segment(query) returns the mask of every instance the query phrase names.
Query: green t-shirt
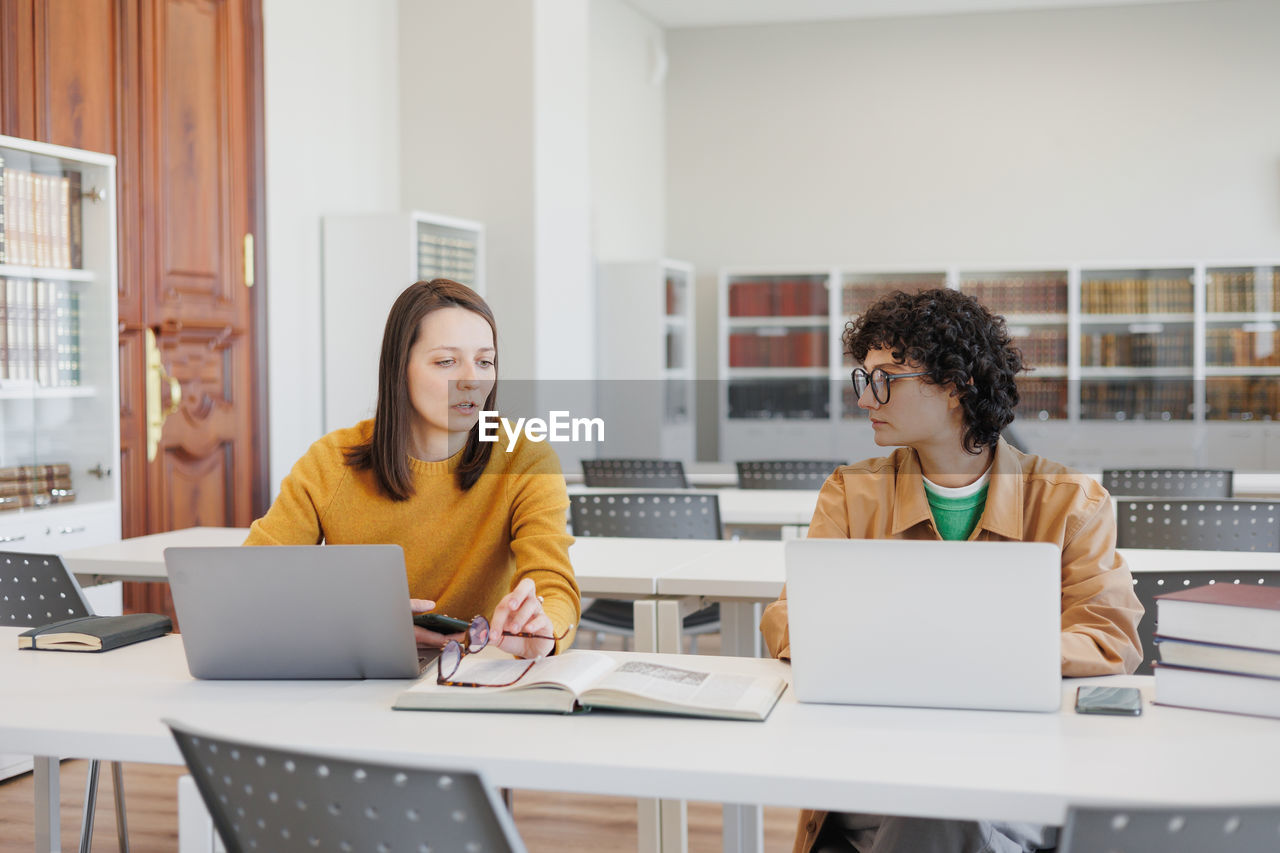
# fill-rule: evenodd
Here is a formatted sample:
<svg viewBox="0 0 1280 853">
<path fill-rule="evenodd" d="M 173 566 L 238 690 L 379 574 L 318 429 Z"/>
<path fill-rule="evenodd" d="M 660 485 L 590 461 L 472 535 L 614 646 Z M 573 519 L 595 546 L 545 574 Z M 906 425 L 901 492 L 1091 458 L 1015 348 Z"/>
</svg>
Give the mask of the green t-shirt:
<svg viewBox="0 0 1280 853">
<path fill-rule="evenodd" d="M 939 533 L 945 541 L 967 540 L 976 527 L 984 509 L 989 485 L 985 483 L 975 494 L 959 498 L 943 497 L 926 488 L 926 495 Z"/>
</svg>

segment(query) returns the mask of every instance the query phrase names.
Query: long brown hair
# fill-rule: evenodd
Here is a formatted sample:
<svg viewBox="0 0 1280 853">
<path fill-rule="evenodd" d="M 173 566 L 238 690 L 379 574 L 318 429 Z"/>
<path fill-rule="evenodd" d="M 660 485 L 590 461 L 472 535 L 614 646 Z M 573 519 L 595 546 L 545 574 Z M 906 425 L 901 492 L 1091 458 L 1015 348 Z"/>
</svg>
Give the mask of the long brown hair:
<svg viewBox="0 0 1280 853">
<path fill-rule="evenodd" d="M 492 329 L 494 338 L 494 383 L 484 403 L 484 410 L 495 411 L 497 387 L 497 330 L 494 315 L 485 301 L 469 287 L 448 279 L 415 282 L 401 293 L 390 310 L 383 335 L 379 367 L 378 394 L 372 435 L 368 442 L 347 448 L 345 452 L 346 465 L 359 470 L 372 470 L 381 489 L 393 500 L 404 501 L 415 493 L 409 461 L 412 409 L 407 377 L 410 351 L 419 338 L 422 319 L 433 311 L 449 307 L 461 307 L 482 316 Z M 470 429 L 457 472 L 458 485 L 464 492 L 477 482 L 489 460 L 494 443 L 479 441 L 479 423 Z"/>
</svg>

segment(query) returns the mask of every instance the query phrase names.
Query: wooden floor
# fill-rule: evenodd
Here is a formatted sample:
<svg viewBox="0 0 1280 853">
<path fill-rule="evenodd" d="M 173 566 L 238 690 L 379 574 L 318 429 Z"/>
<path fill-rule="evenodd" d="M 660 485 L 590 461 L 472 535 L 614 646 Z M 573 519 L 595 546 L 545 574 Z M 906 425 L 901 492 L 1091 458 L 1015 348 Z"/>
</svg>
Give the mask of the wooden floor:
<svg viewBox="0 0 1280 853">
<path fill-rule="evenodd" d="M 515 793 L 514 809 L 517 825 L 530 853 L 634 853 L 637 843 L 636 800 L 627 798 L 527 791 Z M 126 763 L 124 773 L 129 841 L 132 853 L 174 853 L 177 849 L 177 779 L 186 772 L 182 767 Z M 0 783 L 0 853 L 30 853 L 34 848 L 33 810 L 34 783 L 30 773 Z M 61 766 L 62 850 L 74 851 L 78 846 L 87 761 L 65 761 Z M 721 809 L 718 803 L 689 803 L 689 853 L 719 853 L 721 849 Z M 119 853 L 115 827 L 114 798 L 109 765 L 102 765 L 92 850 L 98 853 Z M 785 853 L 791 849 L 798 810 L 769 807 L 764 810 L 765 853 Z M 715 655 L 719 650 L 718 634 L 699 636 L 697 652 Z M 607 639 L 601 648 L 620 648 L 619 641 Z"/>
<path fill-rule="evenodd" d="M 637 841 L 635 800 L 603 796 L 517 791 L 513 802 L 516 822 L 530 853 L 635 853 Z M 177 780 L 186 768 L 158 765 L 126 764 L 124 774 L 130 849 L 135 853 L 172 853 L 177 850 Z M 32 774 L 0 782 L 0 853 L 30 853 L 34 850 Z M 87 761 L 69 761 L 62 763 L 62 850 L 75 850 L 79 836 Z M 716 803 L 689 803 L 689 853 L 718 853 L 721 849 L 721 811 Z M 93 848 L 98 853 L 119 853 L 115 829 L 114 796 L 108 764 L 102 766 Z M 797 812 L 791 809 L 765 808 L 765 852 L 782 853 L 791 849 Z"/>
</svg>

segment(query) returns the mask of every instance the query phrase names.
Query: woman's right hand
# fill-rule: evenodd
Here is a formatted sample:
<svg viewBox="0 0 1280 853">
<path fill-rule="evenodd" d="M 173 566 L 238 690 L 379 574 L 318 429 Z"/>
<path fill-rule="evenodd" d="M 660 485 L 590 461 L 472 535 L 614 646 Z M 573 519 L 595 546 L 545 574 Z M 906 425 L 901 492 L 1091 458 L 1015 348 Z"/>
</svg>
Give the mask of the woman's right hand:
<svg viewBox="0 0 1280 853">
<path fill-rule="evenodd" d="M 449 640 L 456 640 L 460 643 L 464 642 L 465 632 L 447 635 L 413 625 L 416 647 L 438 649 L 443 647 Z M 411 611 L 415 615 L 435 610 L 436 602 L 430 600 L 410 599 Z"/>
</svg>

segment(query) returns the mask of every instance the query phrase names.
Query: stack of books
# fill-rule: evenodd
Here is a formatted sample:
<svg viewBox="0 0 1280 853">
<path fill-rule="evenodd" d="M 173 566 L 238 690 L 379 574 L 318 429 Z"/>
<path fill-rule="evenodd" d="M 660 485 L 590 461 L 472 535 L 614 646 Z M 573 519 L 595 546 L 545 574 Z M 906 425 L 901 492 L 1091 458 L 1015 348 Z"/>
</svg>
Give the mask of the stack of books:
<svg viewBox="0 0 1280 853">
<path fill-rule="evenodd" d="M 38 465 L 0 467 L 0 511 L 34 506 L 40 507 L 73 501 L 76 493 L 72 487 L 69 462 Z"/>
<path fill-rule="evenodd" d="M 1160 659 L 1155 668 L 1156 704 L 1280 718 L 1280 587 L 1238 583 L 1217 583 L 1157 596 L 1157 627 L 1156 642 Z"/>
</svg>

